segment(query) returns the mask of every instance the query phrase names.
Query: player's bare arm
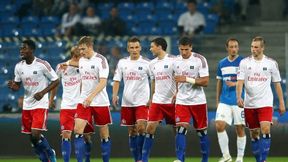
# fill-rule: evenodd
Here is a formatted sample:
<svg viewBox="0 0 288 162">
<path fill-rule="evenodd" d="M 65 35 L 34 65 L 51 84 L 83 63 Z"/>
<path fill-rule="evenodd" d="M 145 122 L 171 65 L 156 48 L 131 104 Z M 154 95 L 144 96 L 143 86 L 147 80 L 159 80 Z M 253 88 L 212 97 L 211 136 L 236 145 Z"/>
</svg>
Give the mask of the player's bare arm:
<svg viewBox="0 0 288 162">
<path fill-rule="evenodd" d="M 100 78 L 100 80 L 93 92 L 91 93 L 83 103 L 84 107 L 86 107 L 90 106 L 91 103 L 95 96 L 104 89 L 107 83 L 107 78 Z"/>
<path fill-rule="evenodd" d="M 12 89 L 14 91 L 18 91 L 20 89 L 21 83 L 22 82 L 16 82 L 12 80 L 9 80 L 7 86 L 8 84 L 8 88 Z"/>
<path fill-rule="evenodd" d="M 43 90 L 35 94 L 34 93 L 34 97 L 37 101 L 41 100 L 44 95 L 49 92 L 59 84 L 59 79 L 58 79 L 54 81 L 53 81 Z"/>
<path fill-rule="evenodd" d="M 275 90 L 279 100 L 279 111 L 280 115 L 284 115 L 284 114 L 286 111 L 285 104 L 284 102 L 282 88 L 280 82 L 275 82 L 277 83 L 274 83 Z"/>
<path fill-rule="evenodd" d="M 244 80 L 237 80 L 236 85 L 236 89 L 237 103 L 240 108 L 243 108 L 244 106 L 244 102 L 241 96 L 243 88 Z"/>
<path fill-rule="evenodd" d="M 225 81 L 225 83 L 228 87 L 232 87 L 236 86 L 236 82 L 229 81 Z"/>
<path fill-rule="evenodd" d="M 58 89 L 58 85 L 50 91 L 49 102 L 49 108 L 55 109 L 56 107 L 54 100 L 55 97 L 57 93 Z"/>
<path fill-rule="evenodd" d="M 113 93 L 112 98 L 112 102 L 114 106 L 117 106 L 119 102 L 118 91 L 119 93 L 120 82 L 118 81 L 114 81 L 113 86 L 113 91 L 112 89 Z"/>
<path fill-rule="evenodd" d="M 222 88 L 222 81 L 219 79 L 217 79 L 216 88 L 216 109 L 218 106 L 219 102 Z"/>
</svg>

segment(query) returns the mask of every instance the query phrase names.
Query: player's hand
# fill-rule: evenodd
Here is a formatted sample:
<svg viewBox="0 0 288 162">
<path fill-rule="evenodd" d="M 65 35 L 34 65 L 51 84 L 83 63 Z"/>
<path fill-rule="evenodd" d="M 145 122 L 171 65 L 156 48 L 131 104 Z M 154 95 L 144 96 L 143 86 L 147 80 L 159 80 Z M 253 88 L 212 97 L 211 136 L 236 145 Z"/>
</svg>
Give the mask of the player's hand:
<svg viewBox="0 0 288 162">
<path fill-rule="evenodd" d="M 177 74 L 174 78 L 177 83 L 179 82 L 183 83 L 186 82 L 186 76 L 178 75 Z"/>
<path fill-rule="evenodd" d="M 279 107 L 279 112 L 280 116 L 284 115 L 286 111 L 284 104 L 280 104 Z"/>
<path fill-rule="evenodd" d="M 13 89 L 11 90 L 16 91 L 20 89 L 20 86 L 18 84 L 17 85 L 15 81 L 11 80 L 9 80 L 7 84 L 8 86 L 8 88 Z"/>
<path fill-rule="evenodd" d="M 119 103 L 119 97 L 117 96 L 113 96 L 112 99 L 112 103 L 114 107 L 118 107 L 117 106 Z"/>
<path fill-rule="evenodd" d="M 93 99 L 91 96 L 89 96 L 84 100 L 83 105 L 85 107 L 89 107 Z"/>
<path fill-rule="evenodd" d="M 57 107 L 56 106 L 54 100 L 50 101 L 49 102 L 49 108 L 53 110 Z"/>
<path fill-rule="evenodd" d="M 176 102 L 176 93 L 172 98 L 172 104 L 175 104 Z"/>
<path fill-rule="evenodd" d="M 68 66 L 66 63 L 62 63 L 61 65 L 60 63 L 59 69 L 65 71 L 66 71 L 66 70 Z"/>
<path fill-rule="evenodd" d="M 44 95 L 45 94 L 41 92 L 37 92 L 39 93 L 34 94 L 34 98 L 38 101 L 42 99 Z"/>
<path fill-rule="evenodd" d="M 232 87 L 236 86 L 236 82 L 229 81 L 225 81 L 225 82 L 228 87 Z"/>
<path fill-rule="evenodd" d="M 244 106 L 244 102 L 242 98 L 238 99 L 237 98 L 237 103 L 238 107 L 243 108 Z"/>
<path fill-rule="evenodd" d="M 147 107 L 151 107 L 150 106 L 152 102 L 152 101 L 153 100 L 149 99 L 146 105 Z"/>
</svg>

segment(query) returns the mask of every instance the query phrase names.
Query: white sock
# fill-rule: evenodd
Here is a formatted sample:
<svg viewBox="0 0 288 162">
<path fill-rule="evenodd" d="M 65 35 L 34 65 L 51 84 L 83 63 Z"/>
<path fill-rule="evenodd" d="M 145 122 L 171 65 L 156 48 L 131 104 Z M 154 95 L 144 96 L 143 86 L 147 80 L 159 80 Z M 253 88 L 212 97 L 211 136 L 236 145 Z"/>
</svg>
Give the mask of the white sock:
<svg viewBox="0 0 288 162">
<path fill-rule="evenodd" d="M 228 136 L 226 131 L 222 131 L 224 132 L 217 132 L 218 137 L 218 141 L 221 151 L 223 155 L 224 157 L 224 155 L 227 156 L 229 155 L 230 157 L 229 146 L 229 141 Z"/>
<path fill-rule="evenodd" d="M 246 136 L 242 136 L 244 137 L 237 137 L 237 157 L 243 157 L 245 152 L 246 140 Z"/>
</svg>

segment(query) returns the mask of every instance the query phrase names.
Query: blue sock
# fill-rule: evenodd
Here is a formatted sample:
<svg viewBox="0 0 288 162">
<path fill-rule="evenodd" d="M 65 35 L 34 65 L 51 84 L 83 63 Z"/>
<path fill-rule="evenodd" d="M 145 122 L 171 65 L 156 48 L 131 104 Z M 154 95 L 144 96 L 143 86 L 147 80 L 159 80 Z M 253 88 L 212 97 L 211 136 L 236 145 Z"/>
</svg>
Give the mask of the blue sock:
<svg viewBox="0 0 288 162">
<path fill-rule="evenodd" d="M 71 153 L 71 144 L 70 139 L 66 138 L 67 139 L 62 139 L 61 149 L 62 153 L 62 155 L 64 162 L 69 162 Z"/>
<path fill-rule="evenodd" d="M 183 127 L 178 127 L 176 131 L 177 131 L 176 138 L 176 153 L 177 159 L 181 161 L 182 162 L 186 161 L 185 160 L 185 155 L 186 143 L 186 139 L 187 129 Z"/>
<path fill-rule="evenodd" d="M 55 152 L 50 146 L 46 138 L 42 135 L 41 136 L 41 137 L 37 145 L 43 150 L 41 151 L 46 151 L 47 154 L 50 161 L 51 162 L 56 162 L 56 156 Z"/>
<path fill-rule="evenodd" d="M 141 160 L 142 158 L 142 150 L 144 142 L 145 136 L 145 134 L 139 134 L 137 137 L 137 155 L 138 153 L 137 158 L 138 156 L 137 160 Z"/>
<path fill-rule="evenodd" d="M 91 148 L 91 142 L 85 142 L 85 162 L 90 162 Z"/>
<path fill-rule="evenodd" d="M 142 161 L 144 162 L 148 162 L 148 160 L 150 153 L 154 140 L 154 135 L 150 134 L 146 134 L 144 140 L 142 151 Z"/>
<path fill-rule="evenodd" d="M 110 138 L 106 138 L 108 139 L 102 139 L 101 145 L 101 149 L 102 157 L 103 162 L 109 162 L 111 150 L 111 142 Z"/>
<path fill-rule="evenodd" d="M 209 140 L 207 135 L 207 131 L 205 130 L 201 130 L 203 131 L 198 131 L 198 135 L 200 138 L 200 142 L 202 157 L 202 162 L 208 162 L 209 152 Z"/>
<path fill-rule="evenodd" d="M 47 155 L 45 151 L 38 150 L 40 149 L 33 146 L 35 145 L 33 143 L 32 146 L 33 144 L 32 148 L 33 147 L 35 152 L 38 156 L 41 161 L 44 162 L 49 162 L 48 156 Z"/>
<path fill-rule="evenodd" d="M 252 139 L 252 152 L 256 160 L 256 162 L 261 162 L 261 149 L 260 151 L 261 147 L 261 143 L 259 139 L 258 138 L 256 139 Z"/>
<path fill-rule="evenodd" d="M 137 144 L 137 136 L 129 136 L 129 144 L 130 152 L 131 152 L 134 159 L 136 162 L 138 159 Z"/>
<path fill-rule="evenodd" d="M 80 135 L 81 134 L 76 134 L 75 137 L 74 142 L 75 148 L 75 152 L 76 158 L 78 162 L 82 162 L 83 160 L 84 153 L 84 149 L 85 149 L 83 136 L 82 134 Z"/>
<path fill-rule="evenodd" d="M 261 149 L 262 159 L 260 160 L 265 161 L 266 161 L 270 148 L 271 142 L 270 134 L 263 134 L 263 137 L 261 139 Z"/>
</svg>

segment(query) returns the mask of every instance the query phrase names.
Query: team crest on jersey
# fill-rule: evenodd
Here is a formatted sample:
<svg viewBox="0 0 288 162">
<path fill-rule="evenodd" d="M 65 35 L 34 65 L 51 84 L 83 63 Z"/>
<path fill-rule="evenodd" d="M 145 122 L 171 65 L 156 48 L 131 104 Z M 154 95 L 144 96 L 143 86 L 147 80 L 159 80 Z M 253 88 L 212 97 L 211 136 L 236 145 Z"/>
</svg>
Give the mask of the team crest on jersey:
<svg viewBox="0 0 288 162">
<path fill-rule="evenodd" d="M 194 69 L 194 66 L 190 66 L 190 69 Z"/>
<path fill-rule="evenodd" d="M 95 69 L 95 66 L 93 65 L 91 65 L 91 69 Z"/>
<path fill-rule="evenodd" d="M 263 67 L 263 71 L 267 71 L 267 67 Z"/>
<path fill-rule="evenodd" d="M 164 65 L 164 68 L 168 68 L 168 65 Z"/>
<path fill-rule="evenodd" d="M 37 71 L 33 71 L 33 74 L 37 74 Z"/>
<path fill-rule="evenodd" d="M 138 70 L 143 70 L 143 67 L 138 67 Z"/>
</svg>

